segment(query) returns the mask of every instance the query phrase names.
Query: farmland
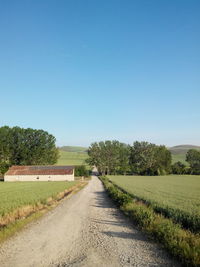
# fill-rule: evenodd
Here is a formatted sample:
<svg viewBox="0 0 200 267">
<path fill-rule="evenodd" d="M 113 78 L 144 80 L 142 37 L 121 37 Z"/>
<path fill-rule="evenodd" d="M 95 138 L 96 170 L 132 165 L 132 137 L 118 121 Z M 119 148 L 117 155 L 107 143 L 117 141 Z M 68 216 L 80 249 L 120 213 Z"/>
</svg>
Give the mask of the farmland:
<svg viewBox="0 0 200 267">
<path fill-rule="evenodd" d="M 85 147 L 73 146 L 62 146 L 64 147 L 59 147 L 59 150 L 60 156 L 56 165 L 85 165 L 85 159 L 89 158 L 88 157 L 87 150 L 89 148 Z M 198 146 L 186 145 L 179 145 L 181 146 L 177 146 L 169 148 L 172 154 L 172 163 L 174 163 L 178 161 L 180 161 L 188 166 L 188 164 L 185 160 L 186 158 L 186 154 L 189 149 L 195 149 L 199 150 L 200 149 Z"/>
<path fill-rule="evenodd" d="M 173 154 L 172 152 L 172 164 L 179 161 L 186 165 L 186 166 L 190 166 L 189 165 L 186 161 L 186 154 L 182 153 L 184 154 Z"/>
<path fill-rule="evenodd" d="M 200 150 L 200 147 L 199 146 L 189 145 L 177 145 L 179 146 L 175 146 L 170 148 L 169 149 L 172 154 L 172 163 L 174 163 L 178 161 L 182 162 L 183 163 L 188 166 L 188 163 L 186 161 L 186 154 L 189 149 L 193 149 Z"/>
<path fill-rule="evenodd" d="M 77 182 L 23 182 L 10 183 L 6 183 L 0 182 L 0 204 L 1 202 L 0 209 L 0 218 L 10 213 L 19 208 L 29 205 L 36 205 L 39 203 L 45 203 L 47 199 L 51 197 L 54 198 L 58 195 L 59 192 L 62 192 L 77 184 Z"/>
<path fill-rule="evenodd" d="M 87 152 L 68 151 L 60 150 L 59 149 L 60 156 L 56 164 L 57 165 L 84 165 L 86 164 L 85 161 L 87 158 L 88 157 Z"/>
<path fill-rule="evenodd" d="M 200 176 L 186 176 L 171 175 L 167 176 L 107 176 L 111 181 L 119 186 L 129 193 L 136 197 L 149 203 L 156 209 L 154 210 L 160 211 L 168 216 L 173 218 L 174 220 L 184 224 L 188 228 L 195 231 L 199 230 L 200 212 Z"/>
</svg>

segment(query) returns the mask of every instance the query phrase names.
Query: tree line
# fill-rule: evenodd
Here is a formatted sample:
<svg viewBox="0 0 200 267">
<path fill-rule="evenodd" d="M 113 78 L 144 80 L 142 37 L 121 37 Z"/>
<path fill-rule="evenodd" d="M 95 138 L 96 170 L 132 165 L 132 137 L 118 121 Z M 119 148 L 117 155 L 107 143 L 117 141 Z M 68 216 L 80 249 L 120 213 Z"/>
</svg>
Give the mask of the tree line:
<svg viewBox="0 0 200 267">
<path fill-rule="evenodd" d="M 194 149 L 190 149 L 186 154 L 186 161 L 189 165 L 189 167 L 184 164 L 183 163 L 179 161 L 173 164 L 172 167 L 172 172 L 175 174 L 191 174 L 196 175 L 200 174 L 200 151 Z"/>
<path fill-rule="evenodd" d="M 89 159 L 87 159 L 87 163 L 92 166 L 96 166 L 100 174 L 105 175 L 114 174 L 122 174 L 151 175 L 163 175 L 172 173 L 177 174 L 200 174 L 200 152 L 195 150 L 189 150 L 186 157 L 186 161 L 189 163 L 190 167 L 185 166 L 182 162 L 177 162 L 172 165 L 172 157 L 171 153 L 166 146 L 162 145 L 156 145 L 151 143 L 145 142 L 134 142 L 132 146 L 120 142 L 115 140 L 113 141 L 108 140 L 106 141 L 96 142 L 91 144 L 88 150 Z"/>
<path fill-rule="evenodd" d="M 55 143 L 56 140 L 54 136 L 43 130 L 37 130 L 29 128 L 26 129 L 18 127 L 11 127 L 5 126 L 0 128 L 0 173 L 3 174 L 7 171 L 8 167 L 12 165 L 42 165 L 55 164 L 57 161 L 59 155 Z"/>
<path fill-rule="evenodd" d="M 109 174 L 128 174 L 132 173 L 142 175 L 155 175 L 166 174 L 170 172 L 171 162 L 171 154 L 169 150 L 164 146 L 159 146 L 146 142 L 134 142 L 133 146 L 127 145 L 118 141 L 114 141 L 96 142 L 91 145 L 88 150 L 89 159 L 87 161 L 91 166 L 95 165 L 98 169 L 98 170 L 102 175 Z"/>
</svg>

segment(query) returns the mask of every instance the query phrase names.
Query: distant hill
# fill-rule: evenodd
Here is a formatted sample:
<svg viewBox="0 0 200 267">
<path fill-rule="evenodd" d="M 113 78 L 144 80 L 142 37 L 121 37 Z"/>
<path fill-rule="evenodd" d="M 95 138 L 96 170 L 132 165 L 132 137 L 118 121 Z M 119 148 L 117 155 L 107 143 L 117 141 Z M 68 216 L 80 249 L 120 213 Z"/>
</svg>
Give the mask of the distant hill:
<svg viewBox="0 0 200 267">
<path fill-rule="evenodd" d="M 61 146 L 63 147 L 58 147 L 60 156 L 56 165 L 75 165 L 73 166 L 80 165 L 86 165 L 86 164 L 85 160 L 88 158 L 87 149 L 88 149 L 87 147 L 73 146 Z"/>
<path fill-rule="evenodd" d="M 57 164 L 60 165 L 79 165 L 86 164 L 84 160 L 88 158 L 87 152 L 88 148 L 87 147 L 73 146 L 61 146 L 63 147 L 59 147 L 60 153 L 60 157 Z M 195 149 L 200 150 L 200 146 L 190 145 L 176 145 L 178 146 L 170 147 L 169 150 L 171 151 L 172 155 L 172 163 L 179 161 L 183 162 L 184 164 L 188 165 L 188 164 L 185 160 L 187 151 L 190 149 Z"/>
<path fill-rule="evenodd" d="M 189 149 L 193 149 L 200 150 L 200 146 L 190 145 L 177 145 L 179 146 L 175 146 L 168 149 L 170 150 L 172 154 L 184 154 L 182 153 L 186 154 Z"/>
<path fill-rule="evenodd" d="M 187 151 L 190 149 L 193 149 L 200 150 L 200 146 L 190 145 L 177 145 L 179 146 L 175 146 L 168 149 L 171 151 L 172 155 L 172 161 L 173 163 L 179 161 L 183 162 L 184 164 L 188 164 L 187 163 L 185 160 Z"/>
<path fill-rule="evenodd" d="M 73 146 L 61 146 L 63 147 L 59 147 L 58 146 L 59 150 L 69 152 L 87 152 L 88 147 L 87 149 L 87 147 Z"/>
</svg>

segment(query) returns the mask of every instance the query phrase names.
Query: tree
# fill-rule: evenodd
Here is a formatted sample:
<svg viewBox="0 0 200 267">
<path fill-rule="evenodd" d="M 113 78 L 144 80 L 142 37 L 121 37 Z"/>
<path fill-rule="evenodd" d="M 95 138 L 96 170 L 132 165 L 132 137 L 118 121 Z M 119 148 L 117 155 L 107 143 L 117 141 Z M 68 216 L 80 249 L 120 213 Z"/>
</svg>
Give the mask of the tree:
<svg viewBox="0 0 200 267">
<path fill-rule="evenodd" d="M 155 151 L 156 149 L 155 154 L 156 158 L 155 169 L 157 175 L 161 175 L 168 174 L 171 172 L 171 164 L 172 158 L 171 153 L 165 146 L 161 145 L 162 146 L 156 146 Z"/>
<path fill-rule="evenodd" d="M 200 151 L 194 149 L 190 149 L 190 151 L 189 149 L 186 155 L 186 160 L 190 165 L 191 170 L 191 174 L 200 174 Z"/>
<path fill-rule="evenodd" d="M 157 146 L 157 145 L 146 142 L 140 142 L 136 141 L 130 149 L 130 163 L 133 174 L 134 173 L 142 175 L 158 175 L 165 174 L 170 172 L 171 160 L 171 152 L 164 146 Z"/>
<path fill-rule="evenodd" d="M 9 127 L 7 126 L 5 126 L 0 128 L 0 175 L 2 175 L 6 172 L 10 165 L 10 154 L 11 156 L 10 150 L 10 146 L 11 132 Z"/>
<path fill-rule="evenodd" d="M 0 167 L 1 165 L 4 172 L 6 170 L 5 166 L 16 165 L 42 165 L 53 164 L 57 162 L 58 156 L 58 150 L 56 147 L 55 142 L 56 140 L 54 136 L 45 131 L 41 130 L 36 130 L 29 128 L 25 129 L 18 127 L 9 128 L 8 126 L 0 127 Z"/>
<path fill-rule="evenodd" d="M 113 141 L 108 140 L 106 141 L 102 141 L 98 143 L 96 142 L 92 144 L 91 145 L 88 150 L 89 159 L 86 161 L 92 166 L 96 166 L 98 170 L 102 175 L 109 174 L 126 173 L 129 169 L 129 147 L 126 145 L 115 140 Z"/>
<path fill-rule="evenodd" d="M 119 150 L 119 161 L 118 172 L 119 174 L 123 174 L 126 175 L 128 171 L 129 173 L 130 171 L 130 166 L 129 162 L 130 154 L 130 146 L 122 143 L 120 143 Z"/>
<path fill-rule="evenodd" d="M 178 161 L 179 162 L 175 162 L 172 166 L 172 173 L 175 174 L 180 174 L 181 175 L 186 173 L 187 172 L 186 168 L 186 164 L 185 166 L 182 162 Z"/>
<path fill-rule="evenodd" d="M 85 165 L 81 165 L 79 166 L 75 166 L 75 176 L 78 177 L 85 176 L 83 177 L 88 177 L 89 175 L 89 171 L 87 170 Z"/>
</svg>

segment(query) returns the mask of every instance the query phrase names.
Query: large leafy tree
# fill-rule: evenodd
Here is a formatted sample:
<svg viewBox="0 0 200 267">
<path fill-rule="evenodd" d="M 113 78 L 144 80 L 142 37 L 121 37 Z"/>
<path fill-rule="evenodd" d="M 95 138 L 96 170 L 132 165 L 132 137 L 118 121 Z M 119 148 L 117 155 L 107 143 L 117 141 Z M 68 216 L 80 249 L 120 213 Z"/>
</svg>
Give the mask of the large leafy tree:
<svg viewBox="0 0 200 267">
<path fill-rule="evenodd" d="M 45 131 L 41 130 L 36 130 L 29 128 L 25 129 L 18 127 L 8 128 L 10 127 L 6 126 L 0 128 L 0 167 L 3 174 L 9 165 L 42 165 L 53 164 L 57 162 L 58 156 L 58 151 L 55 144 L 56 140 L 54 136 Z"/>
<path fill-rule="evenodd" d="M 130 166 L 129 162 L 130 152 L 130 146 L 123 143 L 120 143 L 119 148 L 119 157 L 118 172 L 119 174 L 123 174 L 126 175 L 129 171 L 130 173 Z"/>
<path fill-rule="evenodd" d="M 186 160 L 190 165 L 192 175 L 193 174 L 200 174 L 200 151 L 194 149 L 190 149 L 190 151 L 189 149 L 186 155 Z"/>
<path fill-rule="evenodd" d="M 130 163 L 133 174 L 134 173 L 142 175 L 156 175 L 165 174 L 170 172 L 171 162 L 171 154 L 169 150 L 164 146 L 157 146 L 157 145 L 146 142 L 140 142 L 136 141 L 130 149 Z"/>
<path fill-rule="evenodd" d="M 129 150 L 128 146 L 115 140 L 113 141 L 108 140 L 106 141 L 96 142 L 92 144 L 91 145 L 88 150 L 89 159 L 86 161 L 92 166 L 96 166 L 99 172 L 104 175 L 104 174 L 108 174 L 125 173 L 128 171 L 129 167 Z"/>
<path fill-rule="evenodd" d="M 186 173 L 187 171 L 186 164 L 185 166 L 182 162 L 178 161 L 179 162 L 175 162 L 172 166 L 172 173 L 175 174 L 179 174 L 181 175 Z"/>
</svg>

